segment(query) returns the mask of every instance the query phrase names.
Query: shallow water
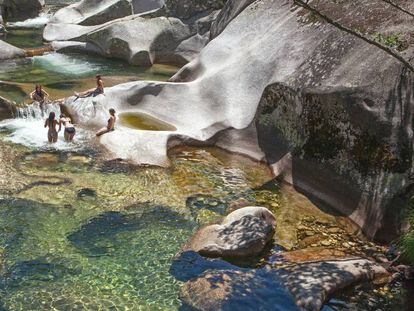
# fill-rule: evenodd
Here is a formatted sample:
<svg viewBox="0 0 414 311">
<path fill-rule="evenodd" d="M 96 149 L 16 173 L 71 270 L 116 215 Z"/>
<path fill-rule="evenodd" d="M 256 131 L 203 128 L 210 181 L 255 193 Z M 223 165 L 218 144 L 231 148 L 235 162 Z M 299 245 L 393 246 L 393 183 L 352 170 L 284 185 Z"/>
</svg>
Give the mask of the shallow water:
<svg viewBox="0 0 414 311">
<path fill-rule="evenodd" d="M 3 36 L 2 40 L 10 44 L 20 48 L 35 48 L 43 46 L 43 29 L 21 28 L 9 28 L 7 33 Z"/>
<path fill-rule="evenodd" d="M 174 126 L 153 117 L 147 114 L 134 112 L 135 113 L 121 113 L 119 116 L 119 123 L 127 127 L 140 130 L 157 131 L 175 131 L 177 130 Z"/>
<path fill-rule="evenodd" d="M 0 277 L 0 300 L 6 310 L 75 310 L 95 310 L 99 308 L 107 310 L 113 306 L 120 310 L 176 310 L 179 306 L 178 293 L 181 283 L 169 273 L 172 259 L 196 227 L 211 216 L 201 211 L 216 214 L 221 204 L 227 209 L 230 201 L 242 197 L 254 200 L 253 188 L 268 180 L 272 176 L 266 166 L 216 149 L 176 149 L 171 154 L 173 165 L 170 169 L 134 167 L 119 161 L 100 161 L 98 155 L 86 150 L 80 153 L 66 152 L 44 152 L 23 148 L 18 159 L 13 164 L 22 183 L 13 193 L 0 200 L 0 247 L 4 268 Z"/>
</svg>

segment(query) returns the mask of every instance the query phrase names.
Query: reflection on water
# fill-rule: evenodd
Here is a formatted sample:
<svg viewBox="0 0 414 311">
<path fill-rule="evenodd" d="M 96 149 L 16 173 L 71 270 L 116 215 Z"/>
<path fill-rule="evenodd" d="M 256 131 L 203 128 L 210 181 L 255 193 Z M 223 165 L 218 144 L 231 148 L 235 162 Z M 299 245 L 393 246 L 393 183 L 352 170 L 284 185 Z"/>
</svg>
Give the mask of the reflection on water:
<svg viewBox="0 0 414 311">
<path fill-rule="evenodd" d="M 134 113 L 120 113 L 119 118 L 120 124 L 130 128 L 141 130 L 156 131 L 176 131 L 175 127 L 167 123 L 153 117 L 144 113 L 132 112 Z"/>
</svg>

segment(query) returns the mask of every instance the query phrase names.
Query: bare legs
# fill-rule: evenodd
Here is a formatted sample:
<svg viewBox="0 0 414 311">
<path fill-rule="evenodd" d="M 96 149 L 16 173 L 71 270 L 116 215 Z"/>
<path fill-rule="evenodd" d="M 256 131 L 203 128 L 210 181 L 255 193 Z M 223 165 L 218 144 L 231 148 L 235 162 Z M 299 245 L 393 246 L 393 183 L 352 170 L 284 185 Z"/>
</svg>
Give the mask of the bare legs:
<svg viewBox="0 0 414 311">
<path fill-rule="evenodd" d="M 57 133 L 54 133 L 49 131 L 48 134 L 48 139 L 49 143 L 56 143 L 58 138 L 58 137 Z"/>
<path fill-rule="evenodd" d="M 105 134 L 110 132 L 107 127 L 102 128 L 101 131 L 100 129 L 96 135 L 98 137 L 99 137 Z"/>
</svg>

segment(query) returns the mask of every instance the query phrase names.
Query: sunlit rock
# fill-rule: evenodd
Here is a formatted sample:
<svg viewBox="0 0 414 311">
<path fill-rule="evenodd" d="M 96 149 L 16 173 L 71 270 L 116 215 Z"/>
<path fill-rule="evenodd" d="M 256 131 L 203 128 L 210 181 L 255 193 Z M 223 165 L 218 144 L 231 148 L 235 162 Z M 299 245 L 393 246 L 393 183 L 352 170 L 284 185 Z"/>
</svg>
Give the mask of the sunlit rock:
<svg viewBox="0 0 414 311">
<path fill-rule="evenodd" d="M 185 305 L 200 310 L 233 310 L 237 309 L 254 310 L 259 306 L 266 310 L 319 310 L 331 295 L 347 287 L 374 280 L 384 280 L 388 278 L 388 273 L 382 266 L 365 259 L 353 259 L 340 261 L 326 261 L 288 266 L 280 269 L 222 269 L 212 269 L 187 282 L 182 288 L 180 296 Z"/>
<path fill-rule="evenodd" d="M 204 256 L 209 257 L 245 258 L 259 254 L 273 237 L 274 232 L 276 225 L 275 219 L 271 212 L 265 208 L 259 207 L 246 207 L 229 214 L 220 225 L 212 225 L 202 228 L 193 236 L 184 249 L 193 250 Z"/>
<path fill-rule="evenodd" d="M 164 0 L 83 0 L 61 9 L 57 12 L 54 15 L 50 22 L 53 23 L 75 24 L 84 25 L 99 25 L 115 19 L 156 9 L 162 7 Z"/>
<path fill-rule="evenodd" d="M 411 89 L 412 75 L 405 62 L 383 49 L 350 33 L 344 32 L 327 22 L 313 21 L 311 13 L 289 1 L 276 1 L 266 0 L 251 4 L 233 18 L 215 39 L 210 41 L 195 60 L 186 65 L 171 79 L 172 83 L 137 82 L 116 87 L 108 92 L 111 98 L 99 98 L 99 105 L 108 108 L 113 105 L 121 111 L 138 109 L 175 126 L 177 132 L 155 135 L 126 131 L 121 134 L 130 138 L 120 152 L 120 133 L 112 133 L 102 138 L 102 142 L 115 154 L 125 156 L 138 162 L 158 159 L 163 165 L 169 161 L 162 156 L 166 151 L 154 150 L 162 145 L 166 149 L 172 140 L 188 138 L 214 143 L 218 133 L 222 134 L 226 130 L 243 130 L 250 126 L 256 127 L 258 134 L 258 144 L 276 175 L 350 217 L 370 236 L 385 240 L 395 237 L 401 225 L 394 205 L 404 203 L 396 198 L 406 192 L 412 170 L 412 120 L 413 102 Z M 356 20 L 346 20 L 349 26 L 362 24 L 361 16 L 369 16 L 371 8 L 378 0 L 370 0 L 360 7 L 346 7 L 352 17 L 360 9 L 361 13 Z M 391 7 L 386 10 L 393 18 L 403 35 L 411 17 L 400 10 Z M 328 14 L 336 14 L 345 7 L 327 4 L 318 8 Z M 380 31 L 381 23 L 377 21 L 370 26 L 369 31 Z M 401 53 L 407 60 L 413 48 L 409 47 Z M 244 151 L 253 148 L 245 145 Z M 228 149 L 233 145 L 227 141 Z"/>
</svg>

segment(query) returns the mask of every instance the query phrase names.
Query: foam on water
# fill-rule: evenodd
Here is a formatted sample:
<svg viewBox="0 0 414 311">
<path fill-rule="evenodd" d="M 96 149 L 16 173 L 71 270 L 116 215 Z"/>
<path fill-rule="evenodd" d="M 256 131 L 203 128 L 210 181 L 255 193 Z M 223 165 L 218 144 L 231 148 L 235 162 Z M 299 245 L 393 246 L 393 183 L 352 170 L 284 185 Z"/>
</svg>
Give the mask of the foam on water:
<svg viewBox="0 0 414 311">
<path fill-rule="evenodd" d="M 10 23 L 9 26 L 13 28 L 41 28 L 45 26 L 49 21 L 51 15 L 46 13 L 41 13 L 38 17 L 19 22 Z"/>
<path fill-rule="evenodd" d="M 45 54 L 47 55 L 37 56 L 33 57 L 34 65 L 39 67 L 46 68 L 50 71 L 70 76 L 86 76 L 98 72 L 103 68 L 96 62 L 86 61 L 83 59 L 77 58 L 62 54 L 57 53 Z"/>
<path fill-rule="evenodd" d="M 48 129 L 44 128 L 44 122 L 51 111 L 55 112 L 58 117 L 60 113 L 59 105 L 47 105 L 43 113 L 38 104 L 34 104 L 24 108 L 18 109 L 18 117 L 0 122 L 0 129 L 9 130 L 11 133 L 5 137 L 5 140 L 18 144 L 41 149 L 48 148 L 59 150 L 78 150 L 84 146 L 85 140 L 91 137 L 92 133 L 77 127 L 77 132 L 73 142 L 65 142 L 63 136 L 64 127 L 59 134 L 59 138 L 57 143 L 52 144 L 48 142 L 47 135 Z"/>
</svg>

